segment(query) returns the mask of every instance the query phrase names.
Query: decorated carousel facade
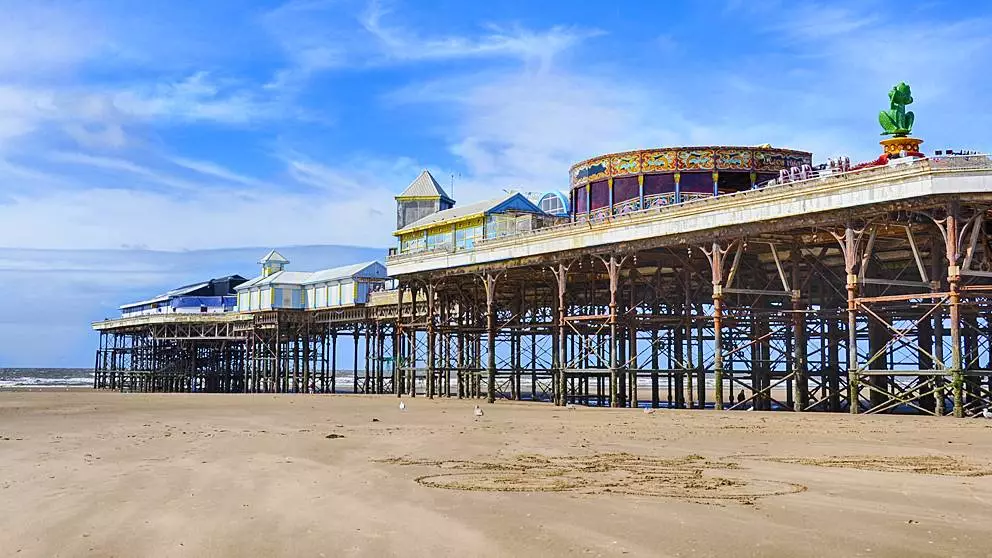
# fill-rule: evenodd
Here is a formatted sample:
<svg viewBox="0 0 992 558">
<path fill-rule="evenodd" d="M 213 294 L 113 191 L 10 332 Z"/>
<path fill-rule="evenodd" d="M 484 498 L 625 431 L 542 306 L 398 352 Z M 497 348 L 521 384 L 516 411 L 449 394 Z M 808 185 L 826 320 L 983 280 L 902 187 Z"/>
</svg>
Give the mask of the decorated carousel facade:
<svg viewBox="0 0 992 558">
<path fill-rule="evenodd" d="M 686 202 L 695 199 L 752 189 L 759 184 L 778 178 L 783 169 L 811 167 L 812 153 L 767 147 L 707 146 L 703 147 L 674 147 L 639 150 L 598 156 L 573 165 L 570 170 L 570 198 L 576 220 L 601 220 L 612 215 L 621 215 L 650 208 Z"/>
</svg>

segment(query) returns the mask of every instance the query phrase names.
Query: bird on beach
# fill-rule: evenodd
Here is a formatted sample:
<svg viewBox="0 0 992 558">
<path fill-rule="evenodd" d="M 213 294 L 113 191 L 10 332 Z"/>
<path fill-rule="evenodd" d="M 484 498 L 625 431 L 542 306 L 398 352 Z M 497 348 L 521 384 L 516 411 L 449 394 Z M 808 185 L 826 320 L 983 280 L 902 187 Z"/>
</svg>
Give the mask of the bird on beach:
<svg viewBox="0 0 992 558">
<path fill-rule="evenodd" d="M 405 402 L 401 401 L 399 403 L 399 410 L 401 411 L 405 411 L 406 407 Z"/>
<path fill-rule="evenodd" d="M 474 409 L 474 416 L 478 418 L 484 416 L 484 412 L 482 408 L 478 405 L 476 405 Z"/>
<path fill-rule="evenodd" d="M 566 409 L 571 410 L 575 410 L 576 408 L 577 407 L 573 404 L 570 403 L 566 405 Z"/>
<path fill-rule="evenodd" d="M 657 411 L 653 408 L 644 408 L 643 411 L 646 414 L 652 414 L 656 412 Z"/>
<path fill-rule="evenodd" d="M 992 419 L 992 411 L 988 408 L 982 410 L 982 416 L 986 419 Z"/>
</svg>

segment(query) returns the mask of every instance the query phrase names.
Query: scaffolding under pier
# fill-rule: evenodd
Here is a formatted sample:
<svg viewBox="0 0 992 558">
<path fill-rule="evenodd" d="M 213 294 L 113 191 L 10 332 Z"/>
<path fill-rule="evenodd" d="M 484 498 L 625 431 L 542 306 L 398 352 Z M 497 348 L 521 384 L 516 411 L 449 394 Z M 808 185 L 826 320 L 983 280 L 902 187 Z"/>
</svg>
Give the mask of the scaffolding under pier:
<svg viewBox="0 0 992 558">
<path fill-rule="evenodd" d="M 100 344 L 96 354 L 94 388 L 128 391 L 251 393 L 393 393 L 393 351 L 395 330 L 396 292 L 375 293 L 370 304 L 335 310 L 277 310 L 207 314 L 163 314 L 107 320 L 92 324 L 100 335 Z M 344 368 L 340 366 L 339 350 L 352 356 Z"/>
</svg>

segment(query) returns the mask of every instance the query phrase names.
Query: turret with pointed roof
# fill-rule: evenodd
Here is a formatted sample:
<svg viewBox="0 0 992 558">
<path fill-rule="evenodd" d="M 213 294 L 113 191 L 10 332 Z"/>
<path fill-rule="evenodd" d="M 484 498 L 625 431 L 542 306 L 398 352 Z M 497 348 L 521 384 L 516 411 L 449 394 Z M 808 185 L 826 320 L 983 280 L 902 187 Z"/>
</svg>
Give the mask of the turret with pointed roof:
<svg viewBox="0 0 992 558">
<path fill-rule="evenodd" d="M 403 192 L 395 197 L 397 204 L 397 230 L 436 212 L 449 209 L 456 203 L 447 194 L 434 178 L 429 171 L 425 169 L 420 174 Z"/>
<path fill-rule="evenodd" d="M 268 254 L 261 259 L 258 263 L 262 265 L 262 275 L 266 277 L 284 269 L 285 265 L 291 262 L 275 250 L 271 250 Z"/>
</svg>

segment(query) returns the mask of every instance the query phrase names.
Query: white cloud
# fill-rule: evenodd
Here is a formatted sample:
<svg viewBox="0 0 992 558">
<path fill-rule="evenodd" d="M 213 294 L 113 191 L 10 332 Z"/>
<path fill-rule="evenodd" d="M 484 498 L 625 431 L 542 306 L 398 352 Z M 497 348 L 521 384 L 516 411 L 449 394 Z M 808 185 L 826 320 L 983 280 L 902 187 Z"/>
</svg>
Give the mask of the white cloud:
<svg viewBox="0 0 992 558">
<path fill-rule="evenodd" d="M 293 63 L 277 73 L 267 86 L 273 89 L 296 89 L 315 73 L 347 67 L 375 67 L 410 63 L 470 59 L 512 59 L 549 67 L 556 56 L 584 40 L 602 34 L 599 30 L 557 26 L 541 30 L 534 30 L 519 26 L 483 25 L 484 32 L 476 36 L 413 32 L 408 26 L 390 25 L 385 19 L 394 12 L 378 0 L 370 0 L 364 7 L 357 1 L 328 2 L 318 1 L 290 2 L 265 14 L 261 21 L 280 43 Z"/>
<path fill-rule="evenodd" d="M 383 199 L 389 199 L 389 191 L 373 190 L 364 196 L 341 201 L 329 195 L 321 196 L 278 194 L 266 196 L 236 196 L 206 192 L 178 199 L 170 195 L 148 191 L 90 189 L 83 191 L 65 191 L 28 197 L 18 195 L 8 204 L 0 205 L 0 237 L 16 246 L 34 248 L 114 248 L 123 244 L 144 245 L 155 249 L 178 250 L 205 247 L 235 247 L 249 245 L 312 243 L 338 243 L 362 246 L 391 244 L 390 233 L 395 218 L 392 212 L 381 212 Z"/>
<path fill-rule="evenodd" d="M 598 154 L 655 145 L 676 144 L 684 136 L 674 130 L 684 121 L 678 112 L 667 107 L 663 97 L 641 86 L 616 87 L 609 74 L 577 75 L 564 69 L 550 70 L 525 68 L 496 73 L 489 72 L 461 79 L 433 81 L 404 89 L 389 97 L 389 101 L 398 104 L 423 103 L 446 114 L 445 136 L 451 138 L 449 146 L 471 172 L 463 181 L 461 198 L 473 199 L 465 196 L 492 197 L 508 187 L 530 190 L 567 189 L 568 167 L 578 161 Z"/>
<path fill-rule="evenodd" d="M 384 19 L 392 11 L 384 7 L 380 0 L 372 0 L 362 19 L 362 25 L 379 43 L 384 56 L 390 59 L 402 61 L 492 57 L 511 57 L 529 61 L 535 60 L 540 62 L 542 67 L 548 67 L 556 55 L 572 47 L 580 41 L 602 34 L 598 29 L 581 30 L 556 25 L 545 31 L 534 31 L 519 27 L 504 28 L 496 25 L 488 25 L 489 33 L 477 38 L 451 35 L 445 36 L 418 35 L 405 28 L 387 25 Z"/>
<path fill-rule="evenodd" d="M 158 170 L 138 164 L 127 159 L 101 156 L 72 152 L 54 152 L 48 155 L 48 159 L 54 162 L 87 167 L 111 172 L 110 178 L 105 176 L 99 179 L 107 188 L 138 189 L 139 184 L 135 184 L 133 177 L 116 176 L 112 173 L 122 173 L 126 175 L 134 175 L 140 178 L 143 185 L 153 185 L 164 186 L 171 190 L 187 192 L 201 190 L 203 184 L 174 177 Z M 82 182 L 81 187 L 85 188 L 89 185 Z"/>
<path fill-rule="evenodd" d="M 365 246 L 386 246 L 394 243 L 391 233 L 395 224 L 392 196 L 416 176 L 421 167 L 407 158 L 379 159 L 367 156 L 344 160 L 339 168 L 332 168 L 293 151 L 279 156 L 286 168 L 284 177 L 267 181 L 243 175 L 213 163 L 173 157 L 150 159 L 144 165 L 127 159 L 72 152 L 52 152 L 44 159 L 58 165 L 56 173 L 40 173 L 0 163 L 0 182 L 18 181 L 23 186 L 0 199 L 0 236 L 8 246 L 43 249 L 101 249 L 134 246 L 170 250 L 202 248 L 226 248 L 250 245 L 317 243 Z M 162 169 L 169 166 L 186 174 L 175 174 Z"/>
<path fill-rule="evenodd" d="M 204 122 L 239 125 L 264 120 L 271 120 L 285 116 L 285 108 L 273 100 L 263 98 L 243 85 L 233 81 L 226 83 L 214 79 L 209 73 L 201 71 L 176 81 L 134 86 L 111 94 L 113 105 L 124 114 L 140 119 L 187 123 Z"/>
<path fill-rule="evenodd" d="M 224 181 L 240 184 L 253 187 L 269 187 L 270 185 L 261 180 L 238 173 L 215 163 L 208 161 L 195 160 L 181 157 L 172 157 L 168 160 L 178 166 L 208 177 L 220 179 Z"/>
</svg>

